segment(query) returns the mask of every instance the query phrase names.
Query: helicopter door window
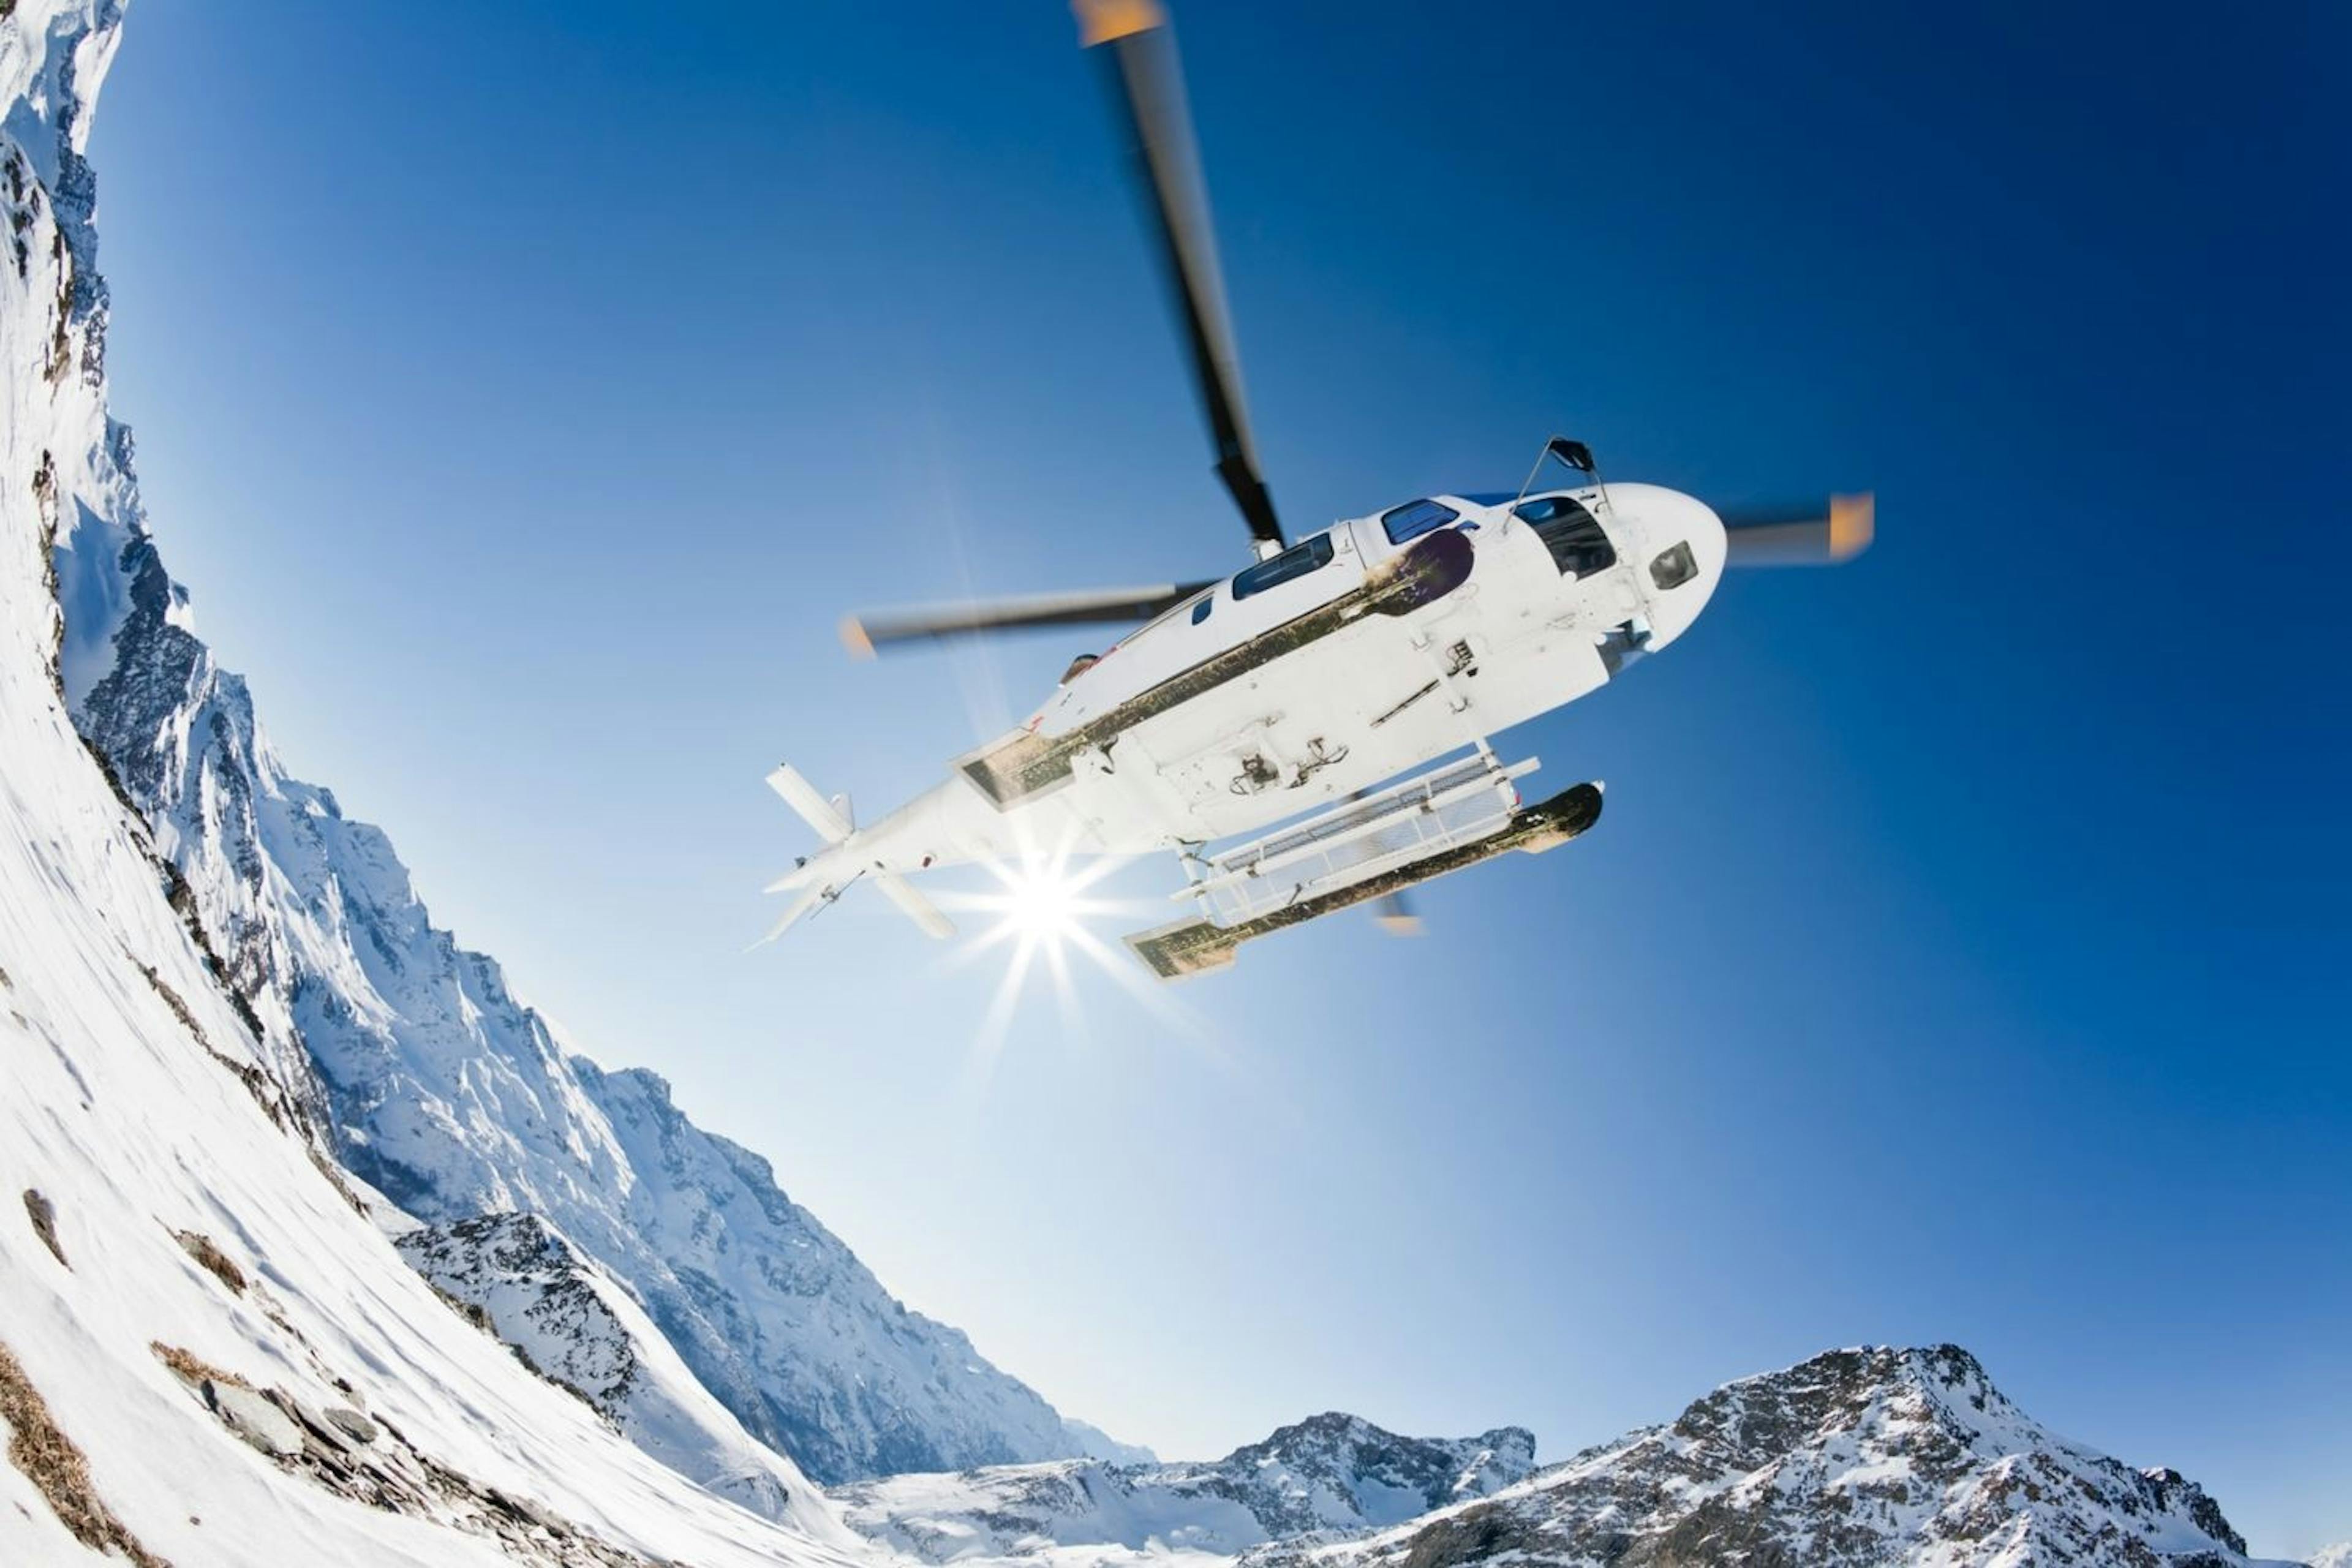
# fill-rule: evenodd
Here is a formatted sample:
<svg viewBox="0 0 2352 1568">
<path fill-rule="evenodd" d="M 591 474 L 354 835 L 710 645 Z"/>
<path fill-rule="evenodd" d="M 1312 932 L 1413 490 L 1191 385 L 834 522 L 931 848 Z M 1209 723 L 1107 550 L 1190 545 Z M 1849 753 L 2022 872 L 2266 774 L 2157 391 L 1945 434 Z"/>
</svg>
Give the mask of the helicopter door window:
<svg viewBox="0 0 2352 1568">
<path fill-rule="evenodd" d="M 1238 601 L 1316 571 L 1334 559 L 1334 544 L 1328 532 L 1312 537 L 1287 550 L 1238 574 L 1232 581 L 1232 595 Z"/>
<path fill-rule="evenodd" d="M 1214 595 L 1213 592 L 1198 599 L 1191 613 L 1191 623 L 1196 626 L 1205 622 L 1209 617 L 1214 605 Z"/>
<path fill-rule="evenodd" d="M 1401 545 L 1454 521 L 1461 515 L 1457 510 L 1433 500 L 1423 499 L 1398 507 L 1383 514 L 1382 521 L 1389 542 L 1394 545 Z"/>
<path fill-rule="evenodd" d="M 1606 570 L 1616 563 L 1615 552 L 1601 526 L 1573 496 L 1538 497 L 1517 507 L 1515 515 L 1530 525 L 1546 546 L 1563 575 L 1580 578 Z"/>
</svg>

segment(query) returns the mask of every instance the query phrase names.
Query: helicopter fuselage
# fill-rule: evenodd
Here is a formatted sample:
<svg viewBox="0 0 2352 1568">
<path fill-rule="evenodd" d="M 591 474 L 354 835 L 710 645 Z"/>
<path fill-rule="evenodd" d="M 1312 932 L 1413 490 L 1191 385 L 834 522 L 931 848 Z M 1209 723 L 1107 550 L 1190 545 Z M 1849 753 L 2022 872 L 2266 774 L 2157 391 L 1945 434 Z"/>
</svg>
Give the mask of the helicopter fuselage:
<svg viewBox="0 0 2352 1568">
<path fill-rule="evenodd" d="M 1183 849 L 1263 829 L 1420 767 L 1598 689 L 1630 661 L 1673 643 L 1706 606 L 1726 562 L 1726 531 L 1713 510 L 1694 498 L 1657 486 L 1621 484 L 1518 497 L 1440 495 L 1333 525 L 1177 605 L 1071 673 L 1020 729 L 961 759 L 944 784 L 828 847 L 775 887 L 838 889 L 870 873 L 898 876 L 963 863 Z"/>
</svg>

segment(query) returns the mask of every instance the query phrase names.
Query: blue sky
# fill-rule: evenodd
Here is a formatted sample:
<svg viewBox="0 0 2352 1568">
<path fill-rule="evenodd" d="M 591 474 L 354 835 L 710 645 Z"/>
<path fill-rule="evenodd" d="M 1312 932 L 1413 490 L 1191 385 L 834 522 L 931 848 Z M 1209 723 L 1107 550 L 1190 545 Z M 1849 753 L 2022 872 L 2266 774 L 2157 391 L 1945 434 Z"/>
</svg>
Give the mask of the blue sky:
<svg viewBox="0 0 2352 1568">
<path fill-rule="evenodd" d="M 1963 1342 L 2026 1407 L 2074 1437 L 2200 1478 L 2267 1552 L 2352 1534 L 2352 1067 L 2347 1067 L 2342 570 L 2346 21 L 2324 6 L 1916 20 L 1882 9 L 1186 5 L 1179 19 L 1264 463 L 1293 529 L 1443 489 L 1508 487 L 1553 430 L 1591 441 L 1609 469 L 1732 503 L 1875 487 L 1881 543 L 1847 571 L 1736 578 L 1693 636 L 1604 693 L 1508 738 L 1555 783 L 1606 778 L 1609 817 L 1578 847 L 1433 887 L 1417 944 L 1340 919 L 1269 942 L 1159 1008 L 1083 970 L 1071 1011 L 1033 992 L 996 1054 L 977 1047 L 1000 965 L 946 962 L 887 910 L 845 905 L 777 950 L 741 954 L 804 831 L 758 783 L 778 756 L 877 811 L 1040 696 L 1084 636 L 853 666 L 834 641 L 843 610 L 900 600 L 1201 575 L 1241 563 L 1095 82 L 1061 5 L 305 5 L 140 0 L 96 130 L 118 413 L 134 423 L 155 526 L 225 662 L 247 673 L 289 763 L 391 831 L 436 912 L 607 1062 L 656 1067 L 697 1118 L 751 1144 L 898 1290 L 1073 1413 L 1171 1454 L 1212 1454 L 1329 1406 L 1429 1434 L 1524 1422 L 1552 1457 L 1671 1412 L 1717 1382 L 1855 1341 Z M 1173 874 L 1147 866 L 1116 885 L 1150 900 Z"/>
</svg>

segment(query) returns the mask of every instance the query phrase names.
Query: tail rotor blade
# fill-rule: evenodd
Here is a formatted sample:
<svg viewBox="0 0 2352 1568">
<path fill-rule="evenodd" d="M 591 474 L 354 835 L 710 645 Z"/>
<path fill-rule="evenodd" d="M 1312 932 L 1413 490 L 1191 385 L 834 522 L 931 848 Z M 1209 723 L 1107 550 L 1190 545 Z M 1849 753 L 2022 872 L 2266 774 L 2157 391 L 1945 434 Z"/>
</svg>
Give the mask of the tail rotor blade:
<svg viewBox="0 0 2352 1568">
<path fill-rule="evenodd" d="M 1867 550 L 1874 536 L 1874 495 L 1864 494 L 1832 496 L 1826 510 L 1808 509 L 1788 511 L 1733 512 L 1723 514 L 1730 546 L 1727 563 L 1736 566 L 1818 565 L 1841 563 Z"/>
<path fill-rule="evenodd" d="M 1374 911 L 1375 917 L 1383 931 L 1395 936 L 1418 936 L 1423 932 L 1423 924 L 1415 909 L 1402 891 L 1395 891 L 1384 895 L 1376 901 Z"/>
</svg>

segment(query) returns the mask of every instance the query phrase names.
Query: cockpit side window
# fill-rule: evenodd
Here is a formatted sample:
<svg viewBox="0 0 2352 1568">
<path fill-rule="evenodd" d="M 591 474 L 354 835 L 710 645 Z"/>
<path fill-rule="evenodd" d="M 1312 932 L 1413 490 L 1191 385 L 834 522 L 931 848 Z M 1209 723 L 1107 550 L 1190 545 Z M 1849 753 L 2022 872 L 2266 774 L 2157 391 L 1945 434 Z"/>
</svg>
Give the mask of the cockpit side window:
<svg viewBox="0 0 2352 1568">
<path fill-rule="evenodd" d="M 1562 495 L 1533 499 L 1515 508 L 1515 515 L 1530 525 L 1543 542 L 1562 574 L 1579 578 L 1609 569 L 1616 563 L 1615 552 L 1601 526 L 1575 497 Z"/>
<path fill-rule="evenodd" d="M 1391 544 L 1402 544 L 1455 521 L 1461 515 L 1456 510 L 1433 500 L 1423 499 L 1397 507 L 1383 514 L 1381 521 Z"/>
<path fill-rule="evenodd" d="M 1233 597 L 1237 601 L 1313 572 L 1332 561 L 1335 548 L 1328 532 L 1312 537 L 1238 574 L 1232 581 Z"/>
</svg>

